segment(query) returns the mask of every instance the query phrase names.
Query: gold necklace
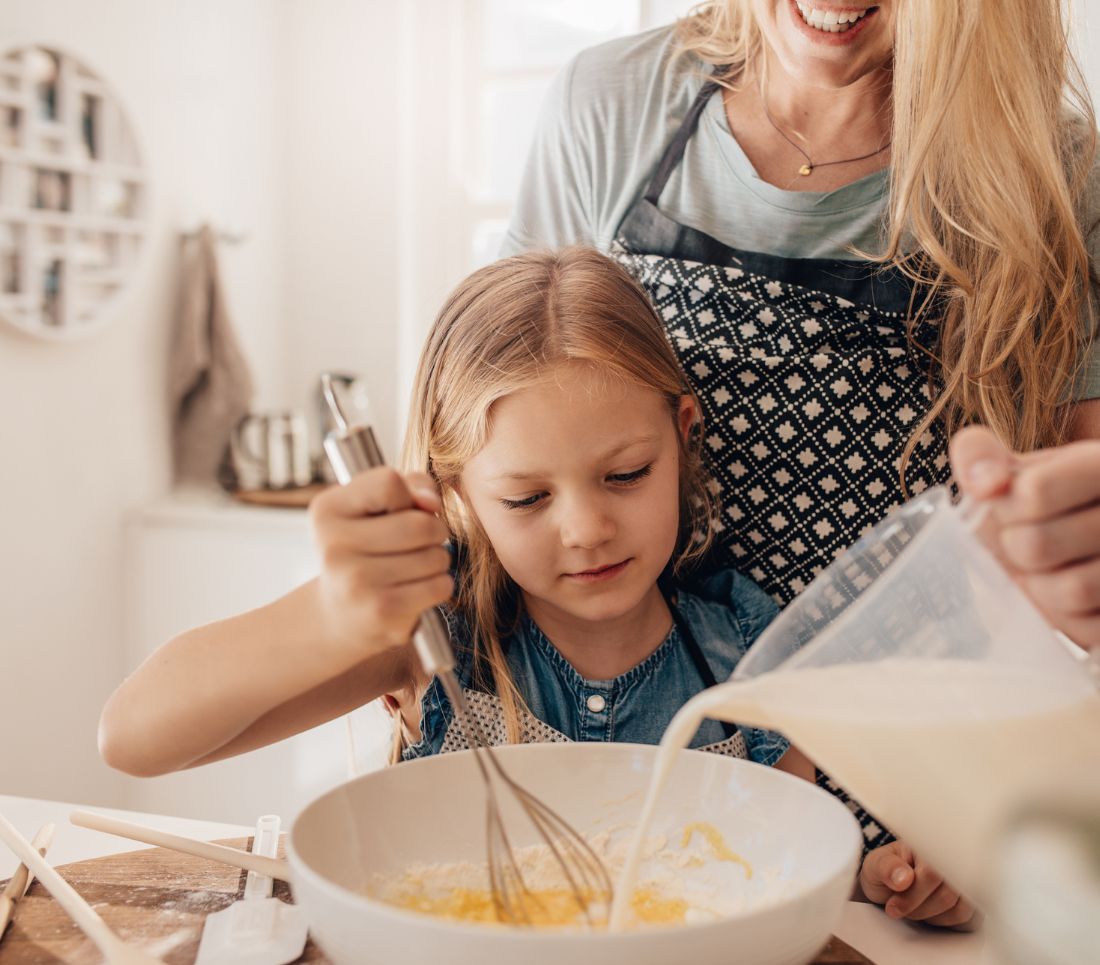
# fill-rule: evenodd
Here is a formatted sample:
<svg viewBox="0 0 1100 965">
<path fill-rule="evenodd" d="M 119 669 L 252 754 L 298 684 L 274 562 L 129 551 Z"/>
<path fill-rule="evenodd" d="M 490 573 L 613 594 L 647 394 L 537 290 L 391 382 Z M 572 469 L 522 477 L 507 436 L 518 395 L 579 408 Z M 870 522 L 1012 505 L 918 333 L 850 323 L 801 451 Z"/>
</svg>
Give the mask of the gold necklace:
<svg viewBox="0 0 1100 965">
<path fill-rule="evenodd" d="M 840 164 L 851 163 L 869 158 L 881 153 L 889 147 L 891 142 L 889 138 L 876 150 L 860 156 L 844 159 L 815 163 L 807 153 L 778 126 L 772 117 L 768 108 L 766 99 L 761 90 L 761 102 L 766 118 L 779 135 L 802 155 L 806 162 L 798 169 L 798 173 L 803 176 L 809 176 L 815 168 Z"/>
</svg>

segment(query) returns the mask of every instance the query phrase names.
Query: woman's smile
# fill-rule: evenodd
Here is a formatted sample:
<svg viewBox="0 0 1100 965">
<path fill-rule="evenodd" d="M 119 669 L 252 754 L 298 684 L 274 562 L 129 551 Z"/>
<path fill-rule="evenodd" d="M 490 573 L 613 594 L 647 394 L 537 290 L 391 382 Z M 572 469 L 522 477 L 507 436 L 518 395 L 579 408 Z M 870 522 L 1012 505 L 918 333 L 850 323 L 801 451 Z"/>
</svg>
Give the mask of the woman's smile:
<svg viewBox="0 0 1100 965">
<path fill-rule="evenodd" d="M 788 0 L 792 20 L 802 35 L 817 43 L 839 46 L 851 43 L 874 21 L 878 10 L 877 6 L 862 8 L 842 9 L 834 7 L 827 7 L 798 0 Z"/>
</svg>

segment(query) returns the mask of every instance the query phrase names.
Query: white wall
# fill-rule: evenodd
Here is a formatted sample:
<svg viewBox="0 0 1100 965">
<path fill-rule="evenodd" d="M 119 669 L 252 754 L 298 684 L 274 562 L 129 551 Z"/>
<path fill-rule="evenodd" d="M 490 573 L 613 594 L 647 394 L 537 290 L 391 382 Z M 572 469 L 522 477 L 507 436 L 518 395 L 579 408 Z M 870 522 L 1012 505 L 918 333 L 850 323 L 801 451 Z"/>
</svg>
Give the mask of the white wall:
<svg viewBox="0 0 1100 965">
<path fill-rule="evenodd" d="M 7 725 L 0 758 L 0 792 L 106 802 L 115 800 L 121 783 L 97 758 L 95 732 L 99 709 L 122 674 L 122 521 L 127 511 L 163 493 L 168 485 L 165 379 L 167 337 L 175 300 L 179 226 L 205 216 L 230 219 L 251 231 L 249 243 L 223 254 L 231 302 L 258 375 L 260 401 L 279 396 L 283 315 L 277 283 L 283 273 L 280 217 L 282 127 L 272 84 L 278 77 L 279 7 L 265 0 L 190 0 L 186 3 L 138 0 L 8 0 L 0 13 L 3 46 L 40 41 L 69 49 L 101 73 L 128 105 L 152 179 L 153 209 L 147 263 L 109 328 L 89 340 L 67 344 L 42 343 L 5 327 L 0 334 L 0 454 L 4 479 L 0 516 L 0 640 L 0 702 Z"/>
<path fill-rule="evenodd" d="M 1071 0 L 1073 17 L 1071 29 L 1075 50 L 1096 107 L 1100 111 L 1100 0 Z"/>
<path fill-rule="evenodd" d="M 318 372 L 328 369 L 365 372 L 380 443 L 391 460 L 397 459 L 395 426 L 400 408 L 395 361 L 399 335 L 398 259 L 399 189 L 401 166 L 399 135 L 402 66 L 399 47 L 401 11 L 399 3 L 356 0 L 297 1 L 285 6 L 283 62 L 285 100 L 280 109 L 286 119 L 280 137 L 287 168 L 287 191 L 281 202 L 287 214 L 287 258 L 283 309 L 287 323 L 284 379 L 289 401 L 298 406 L 312 405 Z"/>
</svg>

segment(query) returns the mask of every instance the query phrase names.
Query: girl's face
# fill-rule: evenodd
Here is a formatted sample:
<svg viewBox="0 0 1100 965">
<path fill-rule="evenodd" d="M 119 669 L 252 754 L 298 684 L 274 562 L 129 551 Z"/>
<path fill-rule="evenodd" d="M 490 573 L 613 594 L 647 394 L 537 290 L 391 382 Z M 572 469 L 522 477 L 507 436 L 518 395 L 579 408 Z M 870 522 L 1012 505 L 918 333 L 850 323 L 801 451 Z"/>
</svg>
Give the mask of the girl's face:
<svg viewBox="0 0 1100 965">
<path fill-rule="evenodd" d="M 664 398 L 655 391 L 608 379 L 587 363 L 559 365 L 547 380 L 504 397 L 493 405 L 488 443 L 465 467 L 460 478 L 461 495 L 480 521 L 504 569 L 521 588 L 532 616 L 549 609 L 557 619 L 593 622 L 628 617 L 655 589 L 656 581 L 675 549 L 679 528 L 679 433 L 687 433 L 696 413 L 693 401 L 685 396 L 675 420 Z"/>
<path fill-rule="evenodd" d="M 882 0 L 877 4 L 855 0 L 752 0 L 753 13 L 767 45 L 790 77 L 807 85 L 830 89 L 843 88 L 891 62 L 894 38 L 894 0 Z"/>
</svg>

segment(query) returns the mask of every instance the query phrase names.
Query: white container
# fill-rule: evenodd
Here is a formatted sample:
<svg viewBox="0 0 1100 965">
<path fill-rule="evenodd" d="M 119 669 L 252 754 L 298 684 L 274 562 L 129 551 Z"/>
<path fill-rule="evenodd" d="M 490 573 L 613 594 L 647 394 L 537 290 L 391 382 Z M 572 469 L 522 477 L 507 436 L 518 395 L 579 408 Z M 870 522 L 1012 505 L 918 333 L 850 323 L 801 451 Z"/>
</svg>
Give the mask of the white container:
<svg viewBox="0 0 1100 965">
<path fill-rule="evenodd" d="M 449 921 L 383 904 L 362 893 L 374 872 L 400 877 L 414 863 L 484 861 L 485 797 L 471 752 L 444 754 L 376 772 L 334 789 L 309 805 L 295 821 L 288 844 L 295 899 L 306 911 L 312 935 L 334 965 L 384 965 L 397 961 L 412 965 L 483 965 L 494 962 L 528 965 L 606 965 L 612 962 L 651 965 L 685 962 L 702 965 L 803 965 L 827 942 L 848 899 L 861 849 L 861 833 L 847 807 L 814 785 L 777 770 L 741 760 L 697 751 L 682 751 L 659 809 L 656 830 L 672 834 L 690 822 L 709 821 L 723 836 L 728 846 L 752 863 L 755 877 L 745 887 L 767 889 L 767 902 L 753 909 L 751 893 L 744 912 L 704 924 L 651 927 L 626 933 L 543 931 Z M 658 748 L 629 744 L 573 743 L 506 746 L 497 750 L 509 774 L 584 833 L 636 822 Z M 503 808 L 515 847 L 535 843 L 532 835 L 514 809 Z"/>
</svg>

